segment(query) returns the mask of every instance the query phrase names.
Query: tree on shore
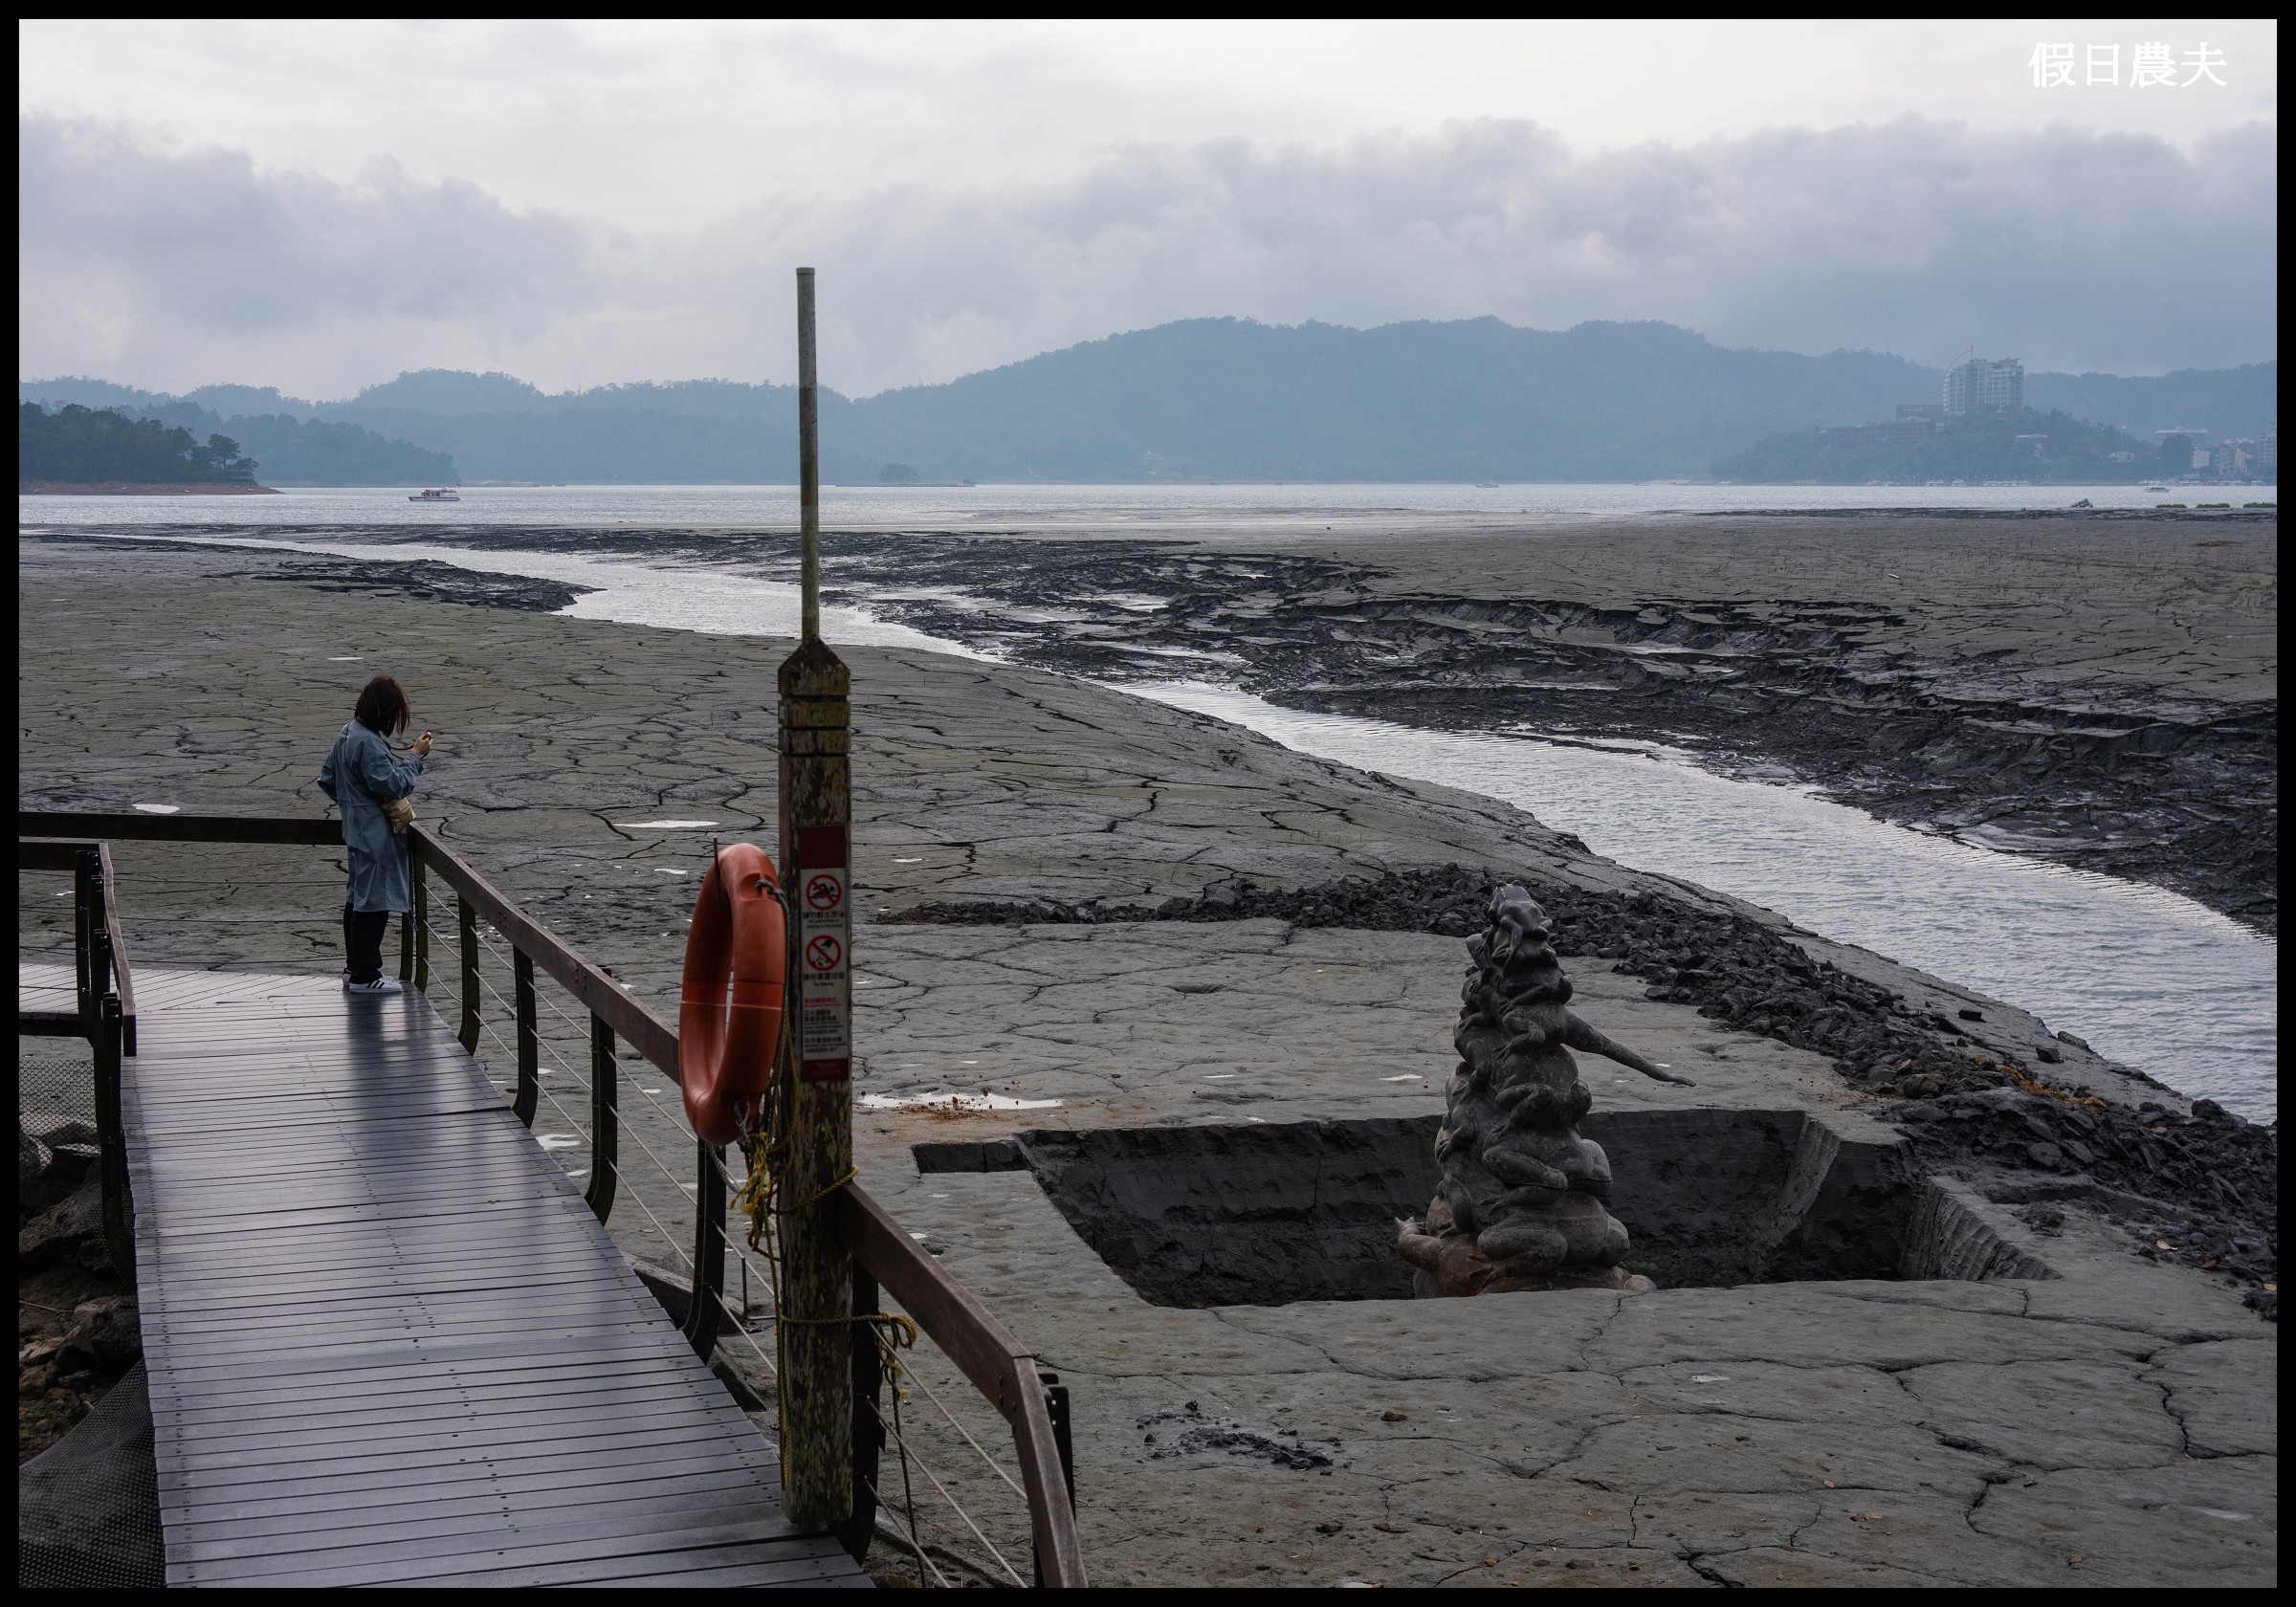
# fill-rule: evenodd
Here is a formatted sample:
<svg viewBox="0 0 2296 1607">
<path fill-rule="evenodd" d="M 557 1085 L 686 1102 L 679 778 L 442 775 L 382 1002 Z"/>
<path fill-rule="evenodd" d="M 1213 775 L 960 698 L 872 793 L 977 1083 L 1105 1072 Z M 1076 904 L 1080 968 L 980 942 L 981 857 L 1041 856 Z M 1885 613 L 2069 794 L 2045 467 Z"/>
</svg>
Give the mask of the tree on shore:
<svg viewBox="0 0 2296 1607">
<path fill-rule="evenodd" d="M 201 445 L 188 429 L 168 427 L 155 420 L 134 420 L 118 412 L 67 405 L 53 415 L 34 403 L 21 403 L 19 413 L 19 481 L 26 482 L 163 484 L 253 483 L 256 463 L 241 453 L 237 441 L 213 433 Z"/>
</svg>

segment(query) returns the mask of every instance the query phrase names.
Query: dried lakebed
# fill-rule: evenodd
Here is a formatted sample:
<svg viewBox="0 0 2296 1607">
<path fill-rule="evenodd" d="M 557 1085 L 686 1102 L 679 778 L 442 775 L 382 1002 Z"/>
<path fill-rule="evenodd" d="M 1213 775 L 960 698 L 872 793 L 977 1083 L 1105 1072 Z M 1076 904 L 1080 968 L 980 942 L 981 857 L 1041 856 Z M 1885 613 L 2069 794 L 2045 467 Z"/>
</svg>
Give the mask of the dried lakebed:
<svg viewBox="0 0 2296 1607">
<path fill-rule="evenodd" d="M 1247 725 L 1306 753 L 1496 796 L 1585 837 L 1599 853 L 1775 907 L 1801 924 L 2009 999 L 2182 1089 L 2261 1120 L 2276 1111 L 2276 989 L 2273 947 L 2185 900 L 2092 873 L 1903 831 L 1799 789 L 1721 778 L 1645 743 L 1621 746 L 1440 731 L 1312 713 L 1209 686 L 1161 685 L 1136 675 L 1115 684 Z M 740 635 L 794 627 L 794 595 L 750 541 L 695 538 L 716 559 L 693 556 L 686 536 L 543 532 L 541 546 L 648 552 L 648 561 L 607 561 L 586 553 L 503 547 L 534 532 L 495 532 L 463 548 L 405 539 L 375 547 L 323 539 L 299 542 L 304 557 L 267 560 L 253 574 L 354 592 L 411 594 Z M 951 647 L 862 608 L 831 608 L 830 628 L 842 641 Z M 1058 578 L 1079 550 L 1122 558 L 1127 544 L 978 542 L 986 559 L 1041 560 Z M 2209 663 L 2157 672 L 2197 684 L 2255 683 L 2233 672 L 2254 658 L 2254 645 L 2234 640 Z M 995 626 L 1007 605 L 942 588 L 939 593 Z M 2042 652 L 2029 624 L 1995 634 L 2029 652 Z M 1101 593 L 1134 612 L 1155 606 L 1153 595 Z M 1170 657 L 1134 655 L 1163 672 L 1193 668 Z M 1450 543 L 1434 542 L 1429 558 L 1466 564 Z M 1013 645 L 991 635 L 978 650 L 1002 653 Z M 1208 561 L 1159 552 L 1159 563 Z M 872 608 L 900 607 L 871 591 Z"/>
<path fill-rule="evenodd" d="M 2012 1007 L 1784 926 L 1741 903 L 1602 862 L 1502 804 L 1318 762 L 1231 728 L 1024 669 L 856 648 L 858 879 L 886 914 L 930 903 L 1149 908 L 1158 919 L 864 927 L 857 974 L 864 1092 L 893 1099 L 954 1089 L 1060 1104 L 1000 1112 L 870 1111 L 856 1125 L 863 1176 L 1075 1388 L 1085 1547 L 1101 1582 L 1586 1580 L 1625 1582 L 2267 1583 L 2275 1570 L 2274 1338 L 2227 1272 L 2142 1258 L 2129 1221 L 2079 1200 L 1987 1200 L 1979 1164 L 2007 1139 L 1960 1145 L 1972 1181 L 1944 1180 L 1894 1227 L 1921 1256 L 1889 1275 L 1431 1304 L 1374 1298 L 1197 1308 L 1147 1299 L 1077 1229 L 1035 1169 L 922 1170 L 920 1146 L 1018 1144 L 1029 1134 L 1218 1134 L 1424 1119 L 1437 1112 L 1460 977 L 1459 939 L 1437 931 L 1279 911 L 1205 921 L 1163 917 L 1165 901 L 1339 888 L 1451 865 L 1654 903 L 1622 955 L 1567 959 L 1587 1020 L 1700 1082 L 1689 1091 L 1587 1072 L 1601 1110 L 1664 1132 L 1703 1112 L 1856 1161 L 1904 1154 L 1921 1124 L 1880 1120 L 1897 1106 L 1755 1019 L 1701 1014 L 1689 944 L 1752 976 L 1774 937 L 1855 1004 L 1865 983 L 1904 997 L 1892 1021 L 1972 1061 L 2015 1059 L 2057 1089 L 2098 1091 L 2209 1166 L 2208 1115 L 2064 1043 Z M 501 887 L 661 1006 L 674 999 L 688 881 L 711 836 L 770 832 L 772 641 L 694 637 L 585 620 L 231 577 L 274 561 L 241 553 L 105 553 L 21 547 L 22 671 L 74 695 L 27 703 L 21 797 L 61 804 L 307 810 L 316 751 L 357 678 L 380 663 L 414 676 L 420 717 L 443 736 L 420 807 Z M 230 849 L 174 862 L 131 845 L 121 855 L 124 914 L 150 962 L 331 965 L 336 935 L 328 867 Z M 1935 1112 L 2021 1122 L 2020 1090 L 1993 1089 L 1911 1101 Z M 633 1097 L 625 1138 L 674 1156 L 680 1130 Z M 630 1149 L 629 1198 L 679 1221 L 678 1182 L 648 1181 Z M 634 1207 L 613 1225 L 631 1253 L 669 1259 Z M 975 1510 L 996 1511 L 993 1479 L 960 1484 Z M 36 941 L 48 916 L 28 892 L 19 926 Z"/>
</svg>

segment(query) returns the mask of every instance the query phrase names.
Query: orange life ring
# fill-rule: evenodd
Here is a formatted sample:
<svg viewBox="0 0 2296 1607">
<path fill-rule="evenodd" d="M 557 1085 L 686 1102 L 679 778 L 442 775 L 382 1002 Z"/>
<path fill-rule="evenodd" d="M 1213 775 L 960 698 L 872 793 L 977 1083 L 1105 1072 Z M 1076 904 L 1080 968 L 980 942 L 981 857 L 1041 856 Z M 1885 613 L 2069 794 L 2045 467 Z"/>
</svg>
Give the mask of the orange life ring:
<svg viewBox="0 0 2296 1607">
<path fill-rule="evenodd" d="M 716 1146 L 737 1141 L 745 1119 L 753 1122 L 760 1098 L 769 1087 L 783 1017 L 786 963 L 785 922 L 772 859 L 754 845 L 739 844 L 722 849 L 700 889 L 692 919 L 684 963 L 679 1023 L 679 1068 L 685 1110 L 697 1137 Z"/>
</svg>

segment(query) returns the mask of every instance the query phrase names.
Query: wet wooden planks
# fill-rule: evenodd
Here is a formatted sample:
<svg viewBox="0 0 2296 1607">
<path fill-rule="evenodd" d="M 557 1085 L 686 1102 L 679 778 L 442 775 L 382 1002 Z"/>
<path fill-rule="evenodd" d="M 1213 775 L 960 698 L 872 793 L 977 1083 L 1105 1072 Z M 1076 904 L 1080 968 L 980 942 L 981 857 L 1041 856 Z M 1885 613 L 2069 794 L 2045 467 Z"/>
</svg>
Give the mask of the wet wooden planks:
<svg viewBox="0 0 2296 1607">
<path fill-rule="evenodd" d="M 157 971 L 138 976 L 144 1039 L 124 1079 L 142 1310 L 170 1585 L 493 1584 L 867 1585 L 834 1539 L 797 1531 L 782 1519 L 775 1454 L 643 1289 L 590 1212 L 419 996 L 348 999 L 331 979 Z"/>
<path fill-rule="evenodd" d="M 18 1011 L 75 1011 L 78 1005 L 77 973 L 73 965 L 19 962 Z"/>
</svg>

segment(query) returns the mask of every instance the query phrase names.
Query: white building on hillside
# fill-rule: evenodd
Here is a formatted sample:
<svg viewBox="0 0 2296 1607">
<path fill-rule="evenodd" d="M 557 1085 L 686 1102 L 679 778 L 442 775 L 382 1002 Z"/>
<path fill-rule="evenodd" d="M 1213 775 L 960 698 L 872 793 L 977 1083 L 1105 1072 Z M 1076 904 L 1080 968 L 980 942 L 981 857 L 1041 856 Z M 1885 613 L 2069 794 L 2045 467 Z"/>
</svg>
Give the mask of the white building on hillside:
<svg viewBox="0 0 2296 1607">
<path fill-rule="evenodd" d="M 1973 412 L 2021 407 L 2023 372 L 2020 358 L 1983 360 L 1973 355 L 1950 368 L 1943 385 L 1943 406 L 1947 415 L 1959 416 Z"/>
</svg>

